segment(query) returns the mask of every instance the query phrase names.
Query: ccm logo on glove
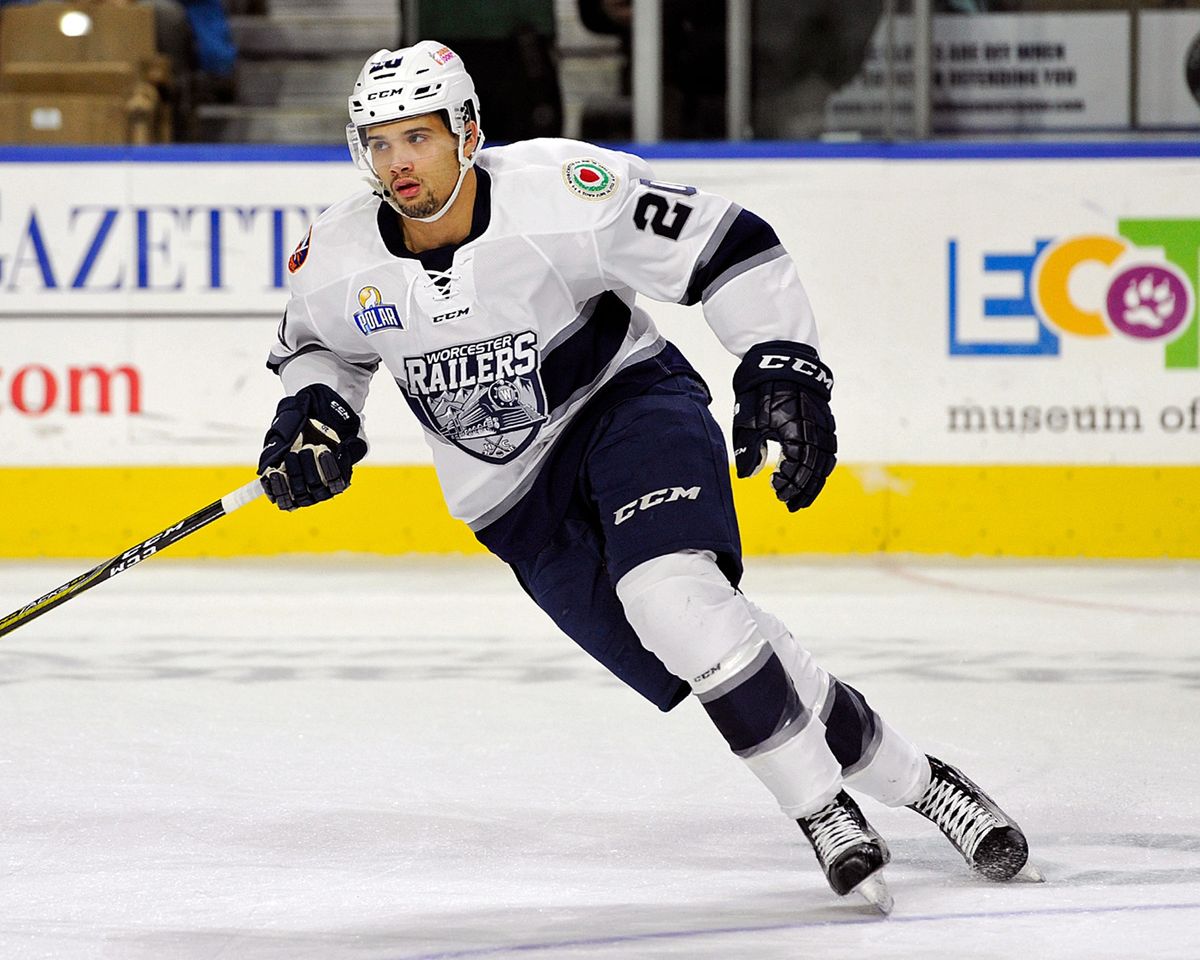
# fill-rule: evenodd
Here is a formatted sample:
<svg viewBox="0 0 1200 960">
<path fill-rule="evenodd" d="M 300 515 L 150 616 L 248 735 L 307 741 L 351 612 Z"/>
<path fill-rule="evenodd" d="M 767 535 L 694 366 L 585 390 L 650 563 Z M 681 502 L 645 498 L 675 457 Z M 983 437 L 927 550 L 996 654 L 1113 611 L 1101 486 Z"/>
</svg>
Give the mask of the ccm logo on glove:
<svg viewBox="0 0 1200 960">
<path fill-rule="evenodd" d="M 335 400 L 331 399 L 329 402 L 329 406 L 342 417 L 343 421 L 349 421 L 351 417 L 350 412 L 345 409 L 342 405 Z"/>
<path fill-rule="evenodd" d="M 349 487 L 353 464 L 367 454 L 367 444 L 359 435 L 361 419 L 333 389 L 323 384 L 312 384 L 281 400 L 265 440 L 259 463 L 259 472 L 264 490 L 271 501 L 285 511 L 327 500 Z"/>
<path fill-rule="evenodd" d="M 766 463 L 768 441 L 778 442 L 781 448 L 780 466 L 771 478 L 776 495 L 792 511 L 809 506 L 820 492 L 836 462 L 835 422 L 829 404 L 834 377 L 812 346 L 800 343 L 774 341 L 754 346 L 745 354 L 733 377 L 735 400 L 732 437 L 738 477 L 750 477 Z"/>
<path fill-rule="evenodd" d="M 818 362 L 814 362 L 802 357 L 768 354 L 762 356 L 759 365 L 759 369 L 766 370 L 777 370 L 788 368 L 794 372 L 814 378 L 831 390 L 833 385 L 832 375 L 828 368 Z"/>
</svg>

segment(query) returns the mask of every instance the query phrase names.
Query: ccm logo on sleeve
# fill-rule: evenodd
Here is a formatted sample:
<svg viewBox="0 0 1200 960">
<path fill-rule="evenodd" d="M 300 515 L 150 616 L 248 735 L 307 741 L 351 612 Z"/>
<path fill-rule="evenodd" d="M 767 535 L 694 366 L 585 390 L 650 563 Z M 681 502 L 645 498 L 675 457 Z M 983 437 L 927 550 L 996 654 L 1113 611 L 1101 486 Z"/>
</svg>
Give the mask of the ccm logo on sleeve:
<svg viewBox="0 0 1200 960">
<path fill-rule="evenodd" d="M 614 514 L 615 520 L 615 525 L 619 525 L 629 519 L 637 512 L 647 510 L 664 503 L 669 503 L 680 499 L 697 500 L 701 492 L 701 486 L 688 488 L 675 487 L 662 489 L 650 492 L 616 510 Z"/>
</svg>

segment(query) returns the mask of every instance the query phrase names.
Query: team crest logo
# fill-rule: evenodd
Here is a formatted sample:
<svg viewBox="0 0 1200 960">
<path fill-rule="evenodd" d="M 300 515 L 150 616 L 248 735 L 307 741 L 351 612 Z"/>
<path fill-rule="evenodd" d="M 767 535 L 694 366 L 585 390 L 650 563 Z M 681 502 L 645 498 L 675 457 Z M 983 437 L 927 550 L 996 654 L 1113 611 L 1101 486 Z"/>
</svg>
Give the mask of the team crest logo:
<svg viewBox="0 0 1200 960">
<path fill-rule="evenodd" d="M 606 198 L 615 192 L 619 181 L 615 174 L 602 165 L 592 160 L 575 160 L 563 165 L 563 178 L 567 186 L 575 195 L 588 200 L 598 200 Z"/>
<path fill-rule="evenodd" d="M 291 255 L 288 262 L 288 268 L 289 272 L 294 274 L 299 270 L 306 260 L 310 247 L 312 227 L 310 226 L 305 236 Z"/>
<path fill-rule="evenodd" d="M 355 324 L 363 334 L 368 335 L 387 329 L 404 329 L 395 304 L 383 303 L 380 291 L 375 286 L 365 286 L 358 291 L 358 300 L 362 310 L 354 315 Z"/>
<path fill-rule="evenodd" d="M 447 441 L 479 459 L 493 463 L 506 463 L 528 447 L 546 420 L 545 401 L 538 371 L 539 356 L 535 331 L 526 331 L 441 349 L 404 359 L 407 382 L 404 386 L 406 396 L 426 426 L 441 434 Z"/>
</svg>

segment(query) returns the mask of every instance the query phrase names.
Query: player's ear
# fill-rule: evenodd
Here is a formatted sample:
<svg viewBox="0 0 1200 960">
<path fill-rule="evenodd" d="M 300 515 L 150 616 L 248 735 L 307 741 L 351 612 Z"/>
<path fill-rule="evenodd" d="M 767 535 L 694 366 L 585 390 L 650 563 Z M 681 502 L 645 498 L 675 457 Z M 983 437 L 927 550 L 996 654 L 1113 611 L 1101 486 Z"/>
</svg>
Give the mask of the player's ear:
<svg viewBox="0 0 1200 960">
<path fill-rule="evenodd" d="M 466 121 L 466 138 L 464 146 L 464 155 L 468 157 L 473 156 L 478 146 L 478 137 L 479 131 L 478 124 L 474 121 Z"/>
</svg>

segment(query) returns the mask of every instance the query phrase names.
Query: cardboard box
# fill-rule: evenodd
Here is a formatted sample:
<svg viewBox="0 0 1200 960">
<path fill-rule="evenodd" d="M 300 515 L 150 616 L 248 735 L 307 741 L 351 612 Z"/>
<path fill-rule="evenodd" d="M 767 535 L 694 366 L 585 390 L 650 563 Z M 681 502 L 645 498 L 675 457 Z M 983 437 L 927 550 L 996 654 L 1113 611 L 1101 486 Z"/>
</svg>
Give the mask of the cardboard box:
<svg viewBox="0 0 1200 960">
<path fill-rule="evenodd" d="M 139 82 L 137 66 L 128 62 L 60 63 L 31 61 L 14 63 L 0 63 L 0 92 L 25 93 L 56 93 L 105 94 L 130 96 Z"/>
<path fill-rule="evenodd" d="M 128 110 L 128 98 L 123 96 L 39 93 L 0 93 L 0 144 L 126 144 L 138 140 Z"/>
<path fill-rule="evenodd" d="M 51 61 L 69 63 L 116 61 L 147 63 L 156 57 L 153 7 L 114 2 L 110 0 L 82 0 L 70 3 L 59 0 L 45 0 L 36 4 L 5 7 L 0 14 L 0 63 L 7 65 L 31 61 Z M 90 19 L 90 29 L 81 36 L 66 36 L 60 26 L 63 14 L 82 13 Z"/>
</svg>

